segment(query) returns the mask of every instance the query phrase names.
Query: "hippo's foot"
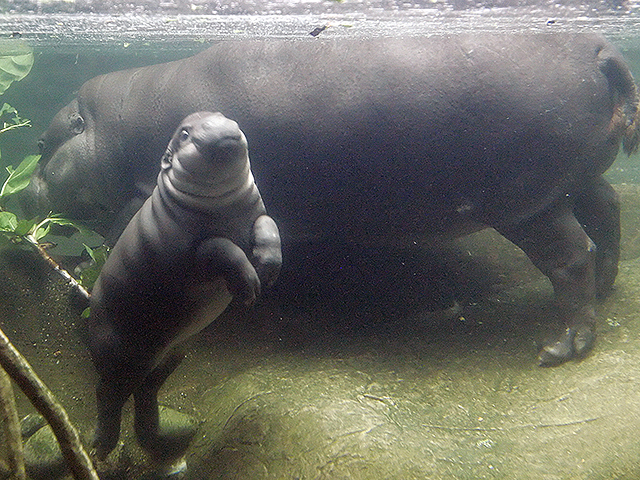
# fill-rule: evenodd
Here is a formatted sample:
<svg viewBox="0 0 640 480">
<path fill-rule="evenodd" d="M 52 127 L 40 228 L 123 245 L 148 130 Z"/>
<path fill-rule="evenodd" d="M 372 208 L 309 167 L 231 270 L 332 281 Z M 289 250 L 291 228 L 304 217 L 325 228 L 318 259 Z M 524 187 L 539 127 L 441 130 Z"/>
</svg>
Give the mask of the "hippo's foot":
<svg viewBox="0 0 640 480">
<path fill-rule="evenodd" d="M 168 472 L 181 469 L 182 458 L 190 443 L 197 432 L 197 423 L 191 416 L 181 413 L 167 407 L 159 406 L 159 425 L 155 432 L 152 428 L 137 428 L 138 436 L 141 445 L 148 453 L 153 461 L 158 464 L 161 470 Z"/>
<path fill-rule="evenodd" d="M 114 478 L 123 478 L 131 471 L 134 461 L 131 457 L 130 453 L 124 442 L 118 441 L 113 450 L 104 458 L 98 458 L 94 451 L 91 452 L 90 456 L 96 470 L 99 474 L 100 478 L 105 478 L 109 479 Z"/>
<path fill-rule="evenodd" d="M 103 425 L 99 424 L 95 431 L 92 446 L 91 455 L 97 460 L 102 461 L 106 460 L 110 453 L 115 449 L 118 444 L 120 429 L 107 428 Z"/>
<path fill-rule="evenodd" d="M 540 366 L 545 367 L 557 366 L 573 358 L 580 358 L 586 355 L 591 349 L 595 341 L 595 335 L 591 326 L 585 325 L 567 328 L 560 338 L 555 342 L 544 347 L 540 353 L 538 358 Z"/>
</svg>

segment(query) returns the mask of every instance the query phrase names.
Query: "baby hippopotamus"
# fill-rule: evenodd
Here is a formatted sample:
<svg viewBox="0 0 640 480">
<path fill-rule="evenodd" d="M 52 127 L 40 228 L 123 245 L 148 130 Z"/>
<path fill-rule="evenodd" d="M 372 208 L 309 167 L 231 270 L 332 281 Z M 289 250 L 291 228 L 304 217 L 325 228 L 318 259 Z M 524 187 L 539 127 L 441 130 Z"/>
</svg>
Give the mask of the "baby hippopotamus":
<svg viewBox="0 0 640 480">
<path fill-rule="evenodd" d="M 131 220 L 114 247 L 92 291 L 90 315 L 84 332 L 99 378 L 97 389 L 98 420 L 94 444 L 98 459 L 104 459 L 116 445 L 120 434 L 121 409 L 132 394 L 135 401 L 135 431 L 141 445 L 157 460 L 175 456 L 176 442 L 160 432 L 157 392 L 183 357 L 172 348 L 201 330 L 224 311 L 231 301 L 252 304 L 263 286 L 275 282 L 281 263 L 280 236 L 275 222 L 268 216 L 251 171 L 246 138 L 236 123 L 219 113 L 199 112 L 187 116 L 176 130 L 161 161 L 161 169 L 154 191 Z"/>
</svg>

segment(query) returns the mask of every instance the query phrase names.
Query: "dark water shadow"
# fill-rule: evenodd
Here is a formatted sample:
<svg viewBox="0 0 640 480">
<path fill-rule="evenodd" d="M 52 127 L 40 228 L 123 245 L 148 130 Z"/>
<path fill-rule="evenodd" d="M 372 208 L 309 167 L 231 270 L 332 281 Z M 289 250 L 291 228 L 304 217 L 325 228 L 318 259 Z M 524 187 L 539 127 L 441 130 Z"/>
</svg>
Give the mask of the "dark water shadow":
<svg viewBox="0 0 640 480">
<path fill-rule="evenodd" d="M 323 355 L 355 349 L 360 344 L 417 344 L 420 349 L 437 346 L 437 351 L 443 352 L 455 345 L 464 349 L 485 348 L 508 337 L 512 343 L 525 342 L 527 350 L 531 348 L 531 339 L 538 343 L 553 330 L 555 320 L 550 290 L 543 280 L 539 288 L 529 289 L 527 298 L 520 298 L 519 286 L 531 280 L 527 275 L 534 270 L 521 252 L 513 253 L 515 246 L 504 244 L 470 252 L 467 244 L 453 244 L 445 248 L 430 250 L 418 247 L 402 250 L 380 247 L 374 249 L 332 241 L 287 246 L 283 252 L 285 260 L 280 278 L 275 286 L 266 292 L 251 312 L 227 312 L 203 333 L 206 344 L 234 344 L 249 351 L 263 348 Z"/>
</svg>

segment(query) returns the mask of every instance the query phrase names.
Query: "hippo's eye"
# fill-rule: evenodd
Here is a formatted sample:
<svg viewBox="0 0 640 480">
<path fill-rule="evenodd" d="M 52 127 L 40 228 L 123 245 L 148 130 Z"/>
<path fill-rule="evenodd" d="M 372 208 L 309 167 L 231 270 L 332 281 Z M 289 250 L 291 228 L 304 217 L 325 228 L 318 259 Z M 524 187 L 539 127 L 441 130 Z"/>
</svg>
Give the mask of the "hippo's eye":
<svg viewBox="0 0 640 480">
<path fill-rule="evenodd" d="M 83 133 L 85 126 L 85 122 L 83 118 L 79 114 L 71 117 L 70 121 L 71 123 L 71 129 L 74 134 L 79 134 Z"/>
<path fill-rule="evenodd" d="M 185 141 L 189 138 L 190 135 L 187 129 L 182 129 L 178 137 L 178 139 L 180 142 L 184 142 Z"/>
</svg>

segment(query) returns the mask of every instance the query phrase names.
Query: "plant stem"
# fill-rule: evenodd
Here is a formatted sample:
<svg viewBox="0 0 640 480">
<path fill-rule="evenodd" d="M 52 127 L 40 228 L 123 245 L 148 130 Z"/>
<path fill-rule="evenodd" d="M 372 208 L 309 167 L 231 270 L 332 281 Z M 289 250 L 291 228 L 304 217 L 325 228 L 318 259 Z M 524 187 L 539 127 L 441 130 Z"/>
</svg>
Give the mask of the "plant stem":
<svg viewBox="0 0 640 480">
<path fill-rule="evenodd" d="M 57 439 L 64 457 L 73 475 L 76 480 L 100 480 L 89 458 L 80 441 L 78 433 L 70 422 L 67 414 L 63 407 L 59 404 L 47 386 L 42 382 L 29 364 L 11 343 L 2 330 L 0 330 L 0 364 L 29 399 L 35 408 L 43 415 L 50 425 Z"/>
<path fill-rule="evenodd" d="M 64 269 L 57 264 L 57 263 L 46 251 L 39 243 L 33 235 L 25 235 L 24 237 L 37 251 L 42 258 L 47 262 L 49 266 L 66 280 L 71 286 L 74 289 L 88 301 L 90 298 L 90 293 L 72 276 Z"/>
<path fill-rule="evenodd" d="M 0 129 L 0 134 L 13 129 L 23 127 L 30 126 L 30 120 L 26 120 L 22 122 L 17 124 L 13 124 L 9 125 L 5 124 L 3 128 Z"/>
</svg>

